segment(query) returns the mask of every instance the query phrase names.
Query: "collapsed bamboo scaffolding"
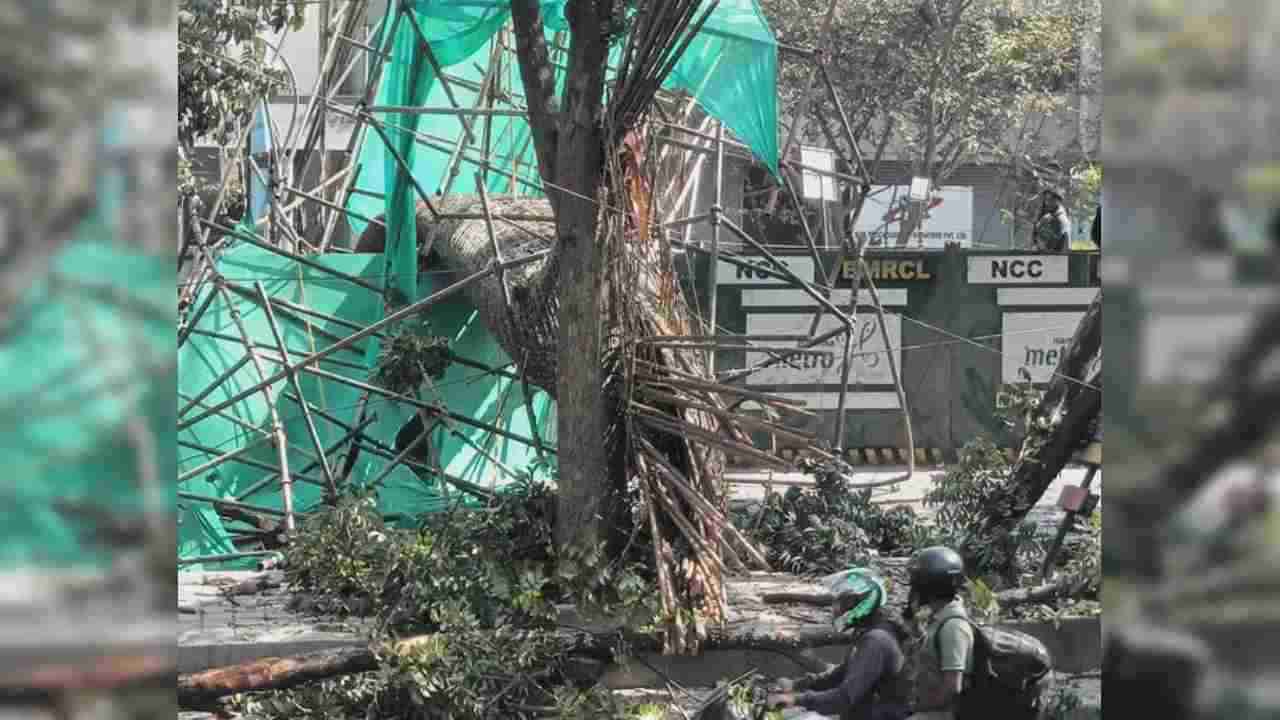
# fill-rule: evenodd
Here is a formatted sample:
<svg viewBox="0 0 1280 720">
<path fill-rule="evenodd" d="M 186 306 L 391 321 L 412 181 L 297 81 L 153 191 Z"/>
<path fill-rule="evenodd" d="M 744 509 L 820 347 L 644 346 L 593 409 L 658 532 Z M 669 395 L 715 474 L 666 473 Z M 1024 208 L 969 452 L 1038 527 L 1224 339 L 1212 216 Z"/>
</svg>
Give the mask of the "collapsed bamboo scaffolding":
<svg viewBox="0 0 1280 720">
<path fill-rule="evenodd" d="M 188 431 L 210 417 L 229 418 L 229 411 L 255 394 L 289 397 L 298 407 L 306 425 L 305 447 L 287 448 L 283 432 L 271 432 L 280 450 L 278 468 L 252 458 L 210 455 L 210 462 L 252 461 L 271 469 L 247 497 L 294 478 L 316 483 L 308 473 L 318 468 L 330 494 L 346 479 L 329 457 L 365 452 L 390 460 L 378 480 L 399 466 L 440 477 L 444 483 L 482 496 L 489 491 L 420 463 L 370 436 L 366 408 L 370 396 L 383 396 L 446 422 L 535 447 L 539 454 L 555 455 L 544 443 L 531 403 L 531 385 L 546 389 L 546 378 L 530 374 L 529 368 L 545 360 L 528 352 L 510 352 L 516 372 L 454 354 L 453 361 L 521 382 L 529 436 L 319 367 L 321 362 L 336 363 L 335 354 L 364 355 L 364 339 L 384 340 L 393 323 L 426 312 L 446 298 L 497 285 L 510 328 L 523 332 L 509 282 L 517 269 L 533 270 L 548 256 L 546 250 L 510 257 L 498 235 L 524 234 L 528 243 L 545 241 L 552 216 L 547 206 L 513 206 L 489 195 L 489 177 L 506 178 L 508 189 L 542 189 L 526 173 L 492 154 L 491 124 L 495 118 L 523 118 L 525 111 L 495 106 L 495 99 L 512 94 L 500 72 L 490 66 L 479 83 L 461 80 L 428 56 L 449 99 L 446 106 L 372 105 L 389 43 L 409 9 L 394 10 L 362 42 L 355 38 L 355 19 L 368 0 L 347 0 L 328 9 L 335 29 L 322 45 L 321 71 L 303 117 L 301 152 L 300 172 L 277 174 L 277 166 L 291 166 L 274 152 L 264 178 L 271 188 L 263 233 L 216 224 L 215 213 L 200 219 L 203 283 L 212 279 L 218 289 L 194 306 L 179 334 L 181 344 L 195 333 L 241 344 L 245 355 L 184 403 L 177 428 Z M 622 259 L 634 277 L 663 280 L 636 289 L 633 297 L 662 298 L 680 295 L 669 257 L 672 247 L 711 255 L 711 294 L 708 323 L 701 327 L 668 318 L 633 320 L 620 344 L 627 353 L 626 436 L 635 438 L 634 456 L 659 553 L 671 553 L 680 540 L 693 550 L 691 566 L 708 579 L 711 593 L 724 593 L 714 576 L 763 561 L 725 521 L 719 480 L 725 452 L 780 470 L 795 470 L 794 464 L 754 447 L 746 429 L 809 446 L 813 455 L 829 459 L 813 433 L 799 431 L 778 419 L 789 416 L 816 418 L 816 413 L 778 395 L 741 387 L 754 373 L 805 353 L 827 353 L 813 347 L 838 338 L 844 346 L 835 447 L 842 445 L 850 366 L 856 356 L 854 341 L 861 283 L 855 283 L 847 310 L 831 301 L 842 259 L 827 273 L 812 230 L 801 212 L 805 241 L 819 271 L 816 283 L 792 273 L 766 246 L 725 215 L 725 158 L 742 155 L 746 146 L 726 136 L 723 125 L 692 117 L 692 97 L 673 133 L 654 132 L 650 144 L 668 158 L 683 154 L 696 171 L 683 182 L 662 183 L 663 195 L 647 197 L 650 212 L 626 218 L 603 214 L 637 249 Z M 418 200 L 421 243 L 423 218 L 437 224 L 476 224 L 496 259 L 365 328 L 313 310 L 305 303 L 272 296 L 260 285 L 245 288 L 219 275 L 214 248 L 217 237 L 251 244 L 358 289 L 382 294 L 380 282 L 337 272 L 310 254 L 330 249 L 345 218 L 386 234 L 385 220 L 350 209 L 353 195 L 383 196 L 357 187 L 361 174 L 383 170 L 358 166 L 354 151 L 372 132 Z M 746 268 L 804 291 L 818 306 L 808 334 L 760 337 L 726 334 L 716 324 L 719 262 Z M 618 104 L 616 140 L 623 145 L 644 98 L 652 95 L 678 52 L 709 14 L 694 1 L 682 1 L 628 42 L 620 91 L 636 99 Z M 217 293 L 230 305 L 229 292 L 251 298 L 268 314 L 273 344 L 198 329 Z M 362 399 L 356 418 L 346 423 L 303 395 L 299 374 L 360 390 Z M 448 171 L 437 193 L 427 193 L 391 134 L 449 155 Z M 313 332 L 329 344 L 306 353 L 286 346 L 277 312 L 294 320 L 320 319 L 328 328 Z M 325 153 L 325 115 L 342 115 L 355 123 L 346 148 L 348 166 L 334 169 Z M 441 137 L 396 124 L 387 114 L 454 117 L 463 127 L 457 137 Z M 275 373 L 260 369 L 257 382 L 208 405 L 202 401 L 246 364 L 276 361 Z M 378 61 L 360 100 L 345 103 L 337 93 L 359 56 Z M 718 353 L 743 350 L 765 354 L 766 359 L 749 367 L 716 370 Z M 461 197 L 452 183 L 464 161 L 478 169 L 474 202 Z M 870 181 L 859 155 L 859 176 L 787 162 L 791 170 L 865 184 Z M 659 574 L 667 608 L 683 606 L 678 585 L 688 579 Z M 312 415 L 346 430 L 341 441 L 323 448 Z M 673 648 L 697 646 L 700 629 L 674 624 L 670 638 Z M 702 181 L 715 183 L 711 208 L 683 207 Z M 895 366 L 894 379 L 912 460 L 914 453 L 907 400 Z M 748 262 L 720 241 L 724 230 L 769 265 Z M 879 297 L 867 280 L 890 365 L 894 364 Z M 704 222 L 712 228 L 710 249 L 688 242 L 690 230 Z M 286 448 L 314 459 L 301 473 L 288 472 Z M 798 206 L 802 201 L 786 171 L 777 192 Z M 306 186 L 317 145 L 321 150 L 320 178 Z M 494 42 L 491 61 L 512 62 L 500 38 Z M 820 318 L 829 313 L 842 327 L 819 334 Z M 763 419 L 738 411 L 748 400 L 766 411 Z M 455 97 L 457 87 L 478 93 L 470 106 Z M 822 87 L 821 56 L 808 56 L 816 64 L 814 93 Z M 297 224 L 308 209 L 320 220 L 316 227 Z M 787 155 L 801 128 L 793 122 L 784 148 Z M 847 141 L 859 152 L 846 118 L 842 118 Z M 684 230 L 685 242 L 666 237 L 675 229 Z M 651 168 L 631 175 L 657 181 Z M 659 515 L 678 525 L 674 536 Z M 716 602 L 707 600 L 711 618 L 717 615 Z M 700 172 L 707 159 L 714 159 L 712 171 Z M 303 242 L 291 251 L 279 241 Z M 458 427 L 450 429 L 483 449 Z M 184 293 L 189 306 L 199 295 Z"/>
</svg>

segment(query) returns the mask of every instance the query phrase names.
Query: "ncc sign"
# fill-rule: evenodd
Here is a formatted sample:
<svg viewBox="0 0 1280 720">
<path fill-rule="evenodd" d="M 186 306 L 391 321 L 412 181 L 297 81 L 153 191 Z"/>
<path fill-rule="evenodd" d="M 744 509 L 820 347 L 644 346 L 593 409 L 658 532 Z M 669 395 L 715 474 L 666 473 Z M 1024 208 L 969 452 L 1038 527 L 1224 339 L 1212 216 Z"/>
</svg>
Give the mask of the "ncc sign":
<svg viewBox="0 0 1280 720">
<path fill-rule="evenodd" d="M 1069 257 L 1065 255 L 1017 255 L 1005 256 L 980 255 L 968 257 L 968 282 L 972 284 L 1066 284 L 1068 280 L 1068 269 Z"/>
<path fill-rule="evenodd" d="M 717 282 L 722 285 L 785 286 L 793 285 L 789 280 L 779 277 L 780 273 L 774 265 L 765 259 L 748 263 L 763 269 L 759 271 L 720 259 Z M 811 283 L 814 279 L 815 267 L 811 257 L 785 257 L 780 259 L 787 268 L 804 280 Z"/>
</svg>

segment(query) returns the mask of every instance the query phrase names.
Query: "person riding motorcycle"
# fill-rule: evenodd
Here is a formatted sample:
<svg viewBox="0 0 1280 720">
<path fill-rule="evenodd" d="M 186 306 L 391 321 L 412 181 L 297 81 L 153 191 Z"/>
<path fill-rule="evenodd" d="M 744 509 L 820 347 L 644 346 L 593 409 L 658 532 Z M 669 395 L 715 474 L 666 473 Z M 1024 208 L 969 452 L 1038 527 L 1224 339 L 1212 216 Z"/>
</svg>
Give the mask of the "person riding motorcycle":
<svg viewBox="0 0 1280 720">
<path fill-rule="evenodd" d="M 821 716 L 831 716 L 846 720 L 904 720 L 909 714 L 907 677 L 904 671 L 907 659 L 902 646 L 909 636 L 905 625 L 884 606 L 887 596 L 883 581 L 869 569 L 855 568 L 829 577 L 827 581 L 833 592 L 833 624 L 838 631 L 858 631 L 855 643 L 844 662 L 821 673 L 812 674 L 796 679 L 781 679 L 766 701 L 770 707 L 799 707 Z"/>
</svg>

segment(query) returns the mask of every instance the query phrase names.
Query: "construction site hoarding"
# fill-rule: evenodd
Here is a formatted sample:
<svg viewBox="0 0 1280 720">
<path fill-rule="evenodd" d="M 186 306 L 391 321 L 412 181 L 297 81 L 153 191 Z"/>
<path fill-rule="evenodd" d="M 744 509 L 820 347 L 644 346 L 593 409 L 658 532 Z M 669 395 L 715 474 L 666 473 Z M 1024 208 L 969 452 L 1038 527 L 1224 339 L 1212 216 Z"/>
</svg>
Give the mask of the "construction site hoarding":
<svg viewBox="0 0 1280 720">
<path fill-rule="evenodd" d="M 1014 251 L 985 252 L 952 247 L 942 251 L 868 251 L 867 269 L 884 311 L 883 331 L 867 286 L 859 291 L 845 405 L 848 414 L 843 438 L 835 438 L 843 366 L 844 338 L 842 333 L 804 353 L 755 372 L 740 381 L 750 389 L 782 395 L 816 413 L 816 417 L 791 416 L 786 423 L 850 452 L 854 460 L 885 451 L 896 457 L 906 446 L 890 360 L 901 376 L 917 446 L 928 457 L 950 457 L 967 442 L 983 434 L 1005 444 L 1012 440 L 996 413 L 1007 386 L 1029 383 L 1042 387 L 1051 376 L 1059 356 L 1100 286 L 1097 253 L 1044 254 Z M 809 336 L 821 304 L 808 293 L 769 273 L 770 262 L 763 257 L 742 255 L 720 260 L 716 321 L 725 333 L 740 333 L 762 348 L 794 348 L 802 344 L 795 336 Z M 810 254 L 790 252 L 777 257 L 804 280 L 818 284 L 840 258 L 836 252 L 820 252 L 821 269 Z M 768 350 L 718 350 L 716 370 L 728 373 L 758 364 L 769 357 Z M 843 311 L 848 311 L 855 263 L 845 260 L 830 300 Z M 694 253 L 692 287 L 701 298 L 708 298 L 709 260 L 704 253 Z M 841 322 L 833 313 L 821 312 L 815 336 L 840 328 Z M 778 453 L 792 449 L 762 433 L 754 438 L 758 446 Z M 764 269 L 743 267 L 743 261 Z"/>
</svg>

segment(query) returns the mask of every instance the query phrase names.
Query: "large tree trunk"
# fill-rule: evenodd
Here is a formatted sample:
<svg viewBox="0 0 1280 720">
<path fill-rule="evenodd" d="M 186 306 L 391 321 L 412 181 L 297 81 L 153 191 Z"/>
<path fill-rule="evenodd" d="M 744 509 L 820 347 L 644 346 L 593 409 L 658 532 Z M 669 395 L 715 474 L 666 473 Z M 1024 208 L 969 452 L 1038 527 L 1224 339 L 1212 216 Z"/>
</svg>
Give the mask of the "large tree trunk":
<svg viewBox="0 0 1280 720">
<path fill-rule="evenodd" d="M 1018 459 L 1007 481 L 995 494 L 986 508 L 986 516 L 979 534 L 980 542 L 1008 537 L 1036 504 L 1076 451 L 1088 442 L 1091 430 L 1101 411 L 1101 309 L 1100 292 L 1078 326 L 1070 344 L 1058 363 L 1054 377 L 1033 415 L 1033 421 L 1047 421 L 1047 430 L 1036 429 L 1037 422 L 1033 422 Z"/>
</svg>

